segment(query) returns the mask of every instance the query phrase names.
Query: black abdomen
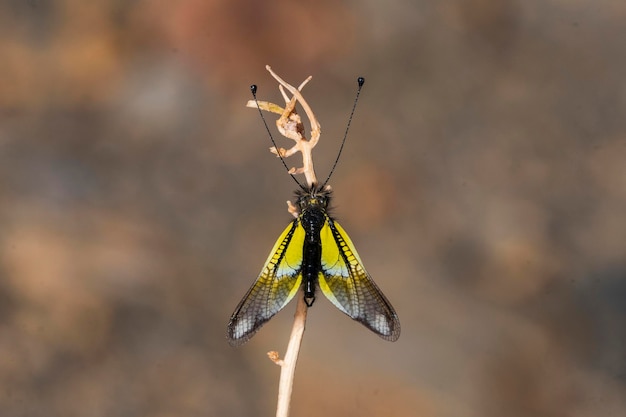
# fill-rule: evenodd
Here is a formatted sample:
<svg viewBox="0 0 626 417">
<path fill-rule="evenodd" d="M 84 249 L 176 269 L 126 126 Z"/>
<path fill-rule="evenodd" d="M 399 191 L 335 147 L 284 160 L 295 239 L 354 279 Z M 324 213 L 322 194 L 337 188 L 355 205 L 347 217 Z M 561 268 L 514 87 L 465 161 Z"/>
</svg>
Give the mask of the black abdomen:
<svg viewBox="0 0 626 417">
<path fill-rule="evenodd" d="M 302 270 L 305 300 L 308 306 L 312 305 L 315 299 L 315 290 L 317 283 L 319 273 L 321 269 L 321 245 L 320 232 L 325 220 L 325 213 L 319 208 L 312 208 L 301 214 L 301 223 L 305 231 L 305 238 L 303 248 L 303 257 Z"/>
</svg>

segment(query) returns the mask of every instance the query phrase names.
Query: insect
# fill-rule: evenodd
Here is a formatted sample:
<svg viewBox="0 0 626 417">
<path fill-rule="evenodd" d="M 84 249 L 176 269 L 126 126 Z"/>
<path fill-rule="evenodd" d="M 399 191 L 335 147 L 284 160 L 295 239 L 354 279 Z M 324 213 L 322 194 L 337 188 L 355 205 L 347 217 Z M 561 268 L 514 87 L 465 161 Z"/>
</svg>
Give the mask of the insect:
<svg viewBox="0 0 626 417">
<path fill-rule="evenodd" d="M 284 230 L 275 243 L 257 279 L 236 308 L 228 325 L 228 340 L 231 345 L 236 346 L 244 344 L 268 321 L 294 298 L 302 287 L 306 305 L 311 307 L 315 301 L 318 288 L 328 300 L 349 317 L 361 323 L 384 339 L 395 342 L 400 336 L 400 325 L 398 317 L 392 306 L 367 272 L 353 244 L 345 230 L 327 213 L 332 193 L 329 186 L 314 184 L 308 187 L 302 185 L 296 192 L 298 215 Z"/>
</svg>

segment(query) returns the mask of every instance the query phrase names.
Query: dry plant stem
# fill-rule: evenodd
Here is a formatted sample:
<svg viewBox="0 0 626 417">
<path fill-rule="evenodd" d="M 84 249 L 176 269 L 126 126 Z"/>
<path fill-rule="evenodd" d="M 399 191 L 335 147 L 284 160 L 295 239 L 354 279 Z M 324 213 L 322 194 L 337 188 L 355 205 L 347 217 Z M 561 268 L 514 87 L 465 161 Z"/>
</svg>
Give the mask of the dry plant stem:
<svg viewBox="0 0 626 417">
<path fill-rule="evenodd" d="M 284 158 L 286 158 L 298 152 L 302 152 L 303 162 L 302 168 L 290 168 L 289 174 L 303 174 L 309 186 L 313 186 L 317 181 L 313 165 L 312 151 L 318 142 L 321 132 L 321 127 L 309 105 L 303 97 L 300 91 L 310 80 L 310 76 L 296 88 L 283 80 L 272 70 L 270 66 L 265 67 L 270 73 L 279 83 L 279 89 L 286 103 L 284 109 L 275 104 L 263 101 L 248 101 L 247 107 L 255 107 L 282 115 L 276 122 L 277 128 L 282 135 L 293 140 L 296 144 L 291 148 L 287 150 L 281 148 L 277 149 L 273 147 L 269 151 Z M 308 141 L 304 136 L 304 128 L 300 117 L 296 112 L 295 108 L 297 101 L 302 106 L 311 124 L 311 137 Z M 286 89 L 293 95 L 290 99 L 284 89 Z"/>
<path fill-rule="evenodd" d="M 288 212 L 294 216 L 296 218 L 298 218 L 299 214 L 299 211 L 297 207 L 289 200 L 287 200 Z"/>
<path fill-rule="evenodd" d="M 307 306 L 303 296 L 299 296 L 293 325 L 286 353 L 284 359 L 279 359 L 277 352 L 269 352 L 268 355 L 272 361 L 281 367 L 281 373 L 280 377 L 277 410 L 276 417 L 286 417 L 289 415 L 290 403 L 297 360 L 301 343 L 305 328 L 307 310 Z"/>
<path fill-rule="evenodd" d="M 321 127 L 310 107 L 300 92 L 311 79 L 310 75 L 297 89 L 283 80 L 268 66 L 265 67 L 279 83 L 279 89 L 286 103 L 284 108 L 272 103 L 261 101 L 248 101 L 247 106 L 271 112 L 281 116 L 276 123 L 279 132 L 284 136 L 293 140 L 296 144 L 288 150 L 272 147 L 270 151 L 283 158 L 291 156 L 297 152 L 301 152 L 303 159 L 303 166 L 299 168 L 293 168 L 289 169 L 290 174 L 304 174 L 309 188 L 317 183 L 313 166 L 312 151 L 318 142 L 321 132 Z M 281 367 L 277 412 L 276 417 L 288 417 L 296 365 L 305 327 L 307 308 L 303 293 L 301 291 L 298 296 L 298 302 L 294 318 L 294 322 L 285 357 L 281 360 L 277 352 L 268 352 L 269 359 Z M 311 137 L 308 141 L 304 136 L 304 126 L 295 108 L 298 101 L 304 110 L 311 124 Z M 289 211 L 296 219 L 299 215 L 298 208 L 289 201 L 287 201 Z M 286 94 L 285 89 L 292 94 L 291 98 Z"/>
<path fill-rule="evenodd" d="M 309 76 L 297 89 L 284 81 L 273 71 L 269 65 L 267 65 L 266 68 L 275 79 L 285 88 L 292 93 L 295 99 L 300 102 L 311 124 L 311 140 L 316 142 L 319 138 L 321 131 L 321 127 L 309 105 L 300 93 L 300 89 L 313 77 Z"/>
</svg>

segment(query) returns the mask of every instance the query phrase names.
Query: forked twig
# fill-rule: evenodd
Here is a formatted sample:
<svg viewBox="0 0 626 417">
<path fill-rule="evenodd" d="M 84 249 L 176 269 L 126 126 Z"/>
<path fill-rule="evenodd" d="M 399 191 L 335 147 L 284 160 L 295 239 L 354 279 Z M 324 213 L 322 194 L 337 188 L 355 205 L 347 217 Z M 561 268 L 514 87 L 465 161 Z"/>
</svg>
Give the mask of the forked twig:
<svg viewBox="0 0 626 417">
<path fill-rule="evenodd" d="M 286 103 L 285 109 L 273 103 L 262 101 L 251 100 L 247 102 L 247 107 L 258 108 L 274 113 L 281 114 L 281 117 L 275 122 L 280 133 L 284 136 L 295 141 L 295 145 L 289 149 L 271 147 L 270 151 L 275 154 L 280 156 L 286 158 L 298 152 L 302 152 L 303 162 L 302 168 L 291 168 L 289 174 L 304 174 L 309 187 L 317 183 L 313 165 L 312 152 L 313 148 L 317 145 L 321 132 L 321 127 L 309 105 L 300 93 L 301 89 L 312 79 L 311 75 L 296 88 L 282 80 L 268 65 L 266 68 L 270 73 L 279 83 L 279 88 Z M 311 138 L 307 140 L 304 135 L 304 127 L 300 117 L 295 108 L 297 101 L 302 106 L 311 124 Z M 290 99 L 285 92 L 285 88 L 293 95 Z"/>
<path fill-rule="evenodd" d="M 295 145 L 289 149 L 271 147 L 269 151 L 283 158 L 291 156 L 300 151 L 303 158 L 303 166 L 299 168 L 293 168 L 289 169 L 289 174 L 303 174 L 309 187 L 317 184 L 312 157 L 312 151 L 318 142 L 321 132 L 321 127 L 310 107 L 299 91 L 312 79 L 311 75 L 296 88 L 282 80 L 269 66 L 265 67 L 279 83 L 279 89 L 286 103 L 284 108 L 269 102 L 253 100 L 248 101 L 246 106 L 280 114 L 280 118 L 276 121 L 277 128 L 282 135 L 295 141 Z M 288 417 L 296 365 L 306 323 L 307 305 L 303 295 L 300 291 L 297 296 L 298 300 L 292 330 L 284 359 L 280 359 L 279 354 L 275 351 L 268 352 L 269 358 L 281 368 L 277 409 L 276 417 Z M 307 140 L 304 135 L 304 127 L 302 121 L 295 108 L 297 102 L 301 105 L 311 124 L 311 138 Z M 295 217 L 299 215 L 297 207 L 287 200 L 289 212 Z M 285 89 L 292 94 L 291 98 L 286 94 Z"/>
</svg>

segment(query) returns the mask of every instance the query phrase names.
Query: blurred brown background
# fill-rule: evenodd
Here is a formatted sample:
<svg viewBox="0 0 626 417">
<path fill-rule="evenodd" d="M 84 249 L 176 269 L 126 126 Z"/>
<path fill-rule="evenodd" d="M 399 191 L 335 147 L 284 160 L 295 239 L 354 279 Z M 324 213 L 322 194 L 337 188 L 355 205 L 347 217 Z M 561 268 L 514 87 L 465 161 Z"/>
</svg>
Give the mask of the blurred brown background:
<svg viewBox="0 0 626 417">
<path fill-rule="evenodd" d="M 160 1 L 4 0 L 0 8 L 0 416 L 273 416 L 279 369 L 264 356 L 269 349 L 284 353 L 295 304 L 289 306 L 241 349 L 229 348 L 224 335 L 229 315 L 257 275 L 277 236 L 291 218 L 284 205 L 295 187 L 279 162 L 267 152 L 270 142 L 256 111 L 244 108 L 252 82 L 259 85 L 259 99 L 281 102 L 275 83 L 263 67 L 267 64 L 296 86 L 308 75 L 315 77 L 304 91 L 322 124 L 323 135 L 315 154 L 318 175 L 324 177 L 336 156 L 360 75 L 367 79 L 342 159 L 331 182 L 336 192 L 334 212 L 351 235 L 369 271 L 398 310 L 404 330 L 398 343 L 389 344 L 347 318 L 321 297 L 310 312 L 294 390 L 293 416 L 619 416 L 626 414 L 626 53 L 626 4 L 622 1 L 456 0 L 430 1 Z"/>
</svg>

